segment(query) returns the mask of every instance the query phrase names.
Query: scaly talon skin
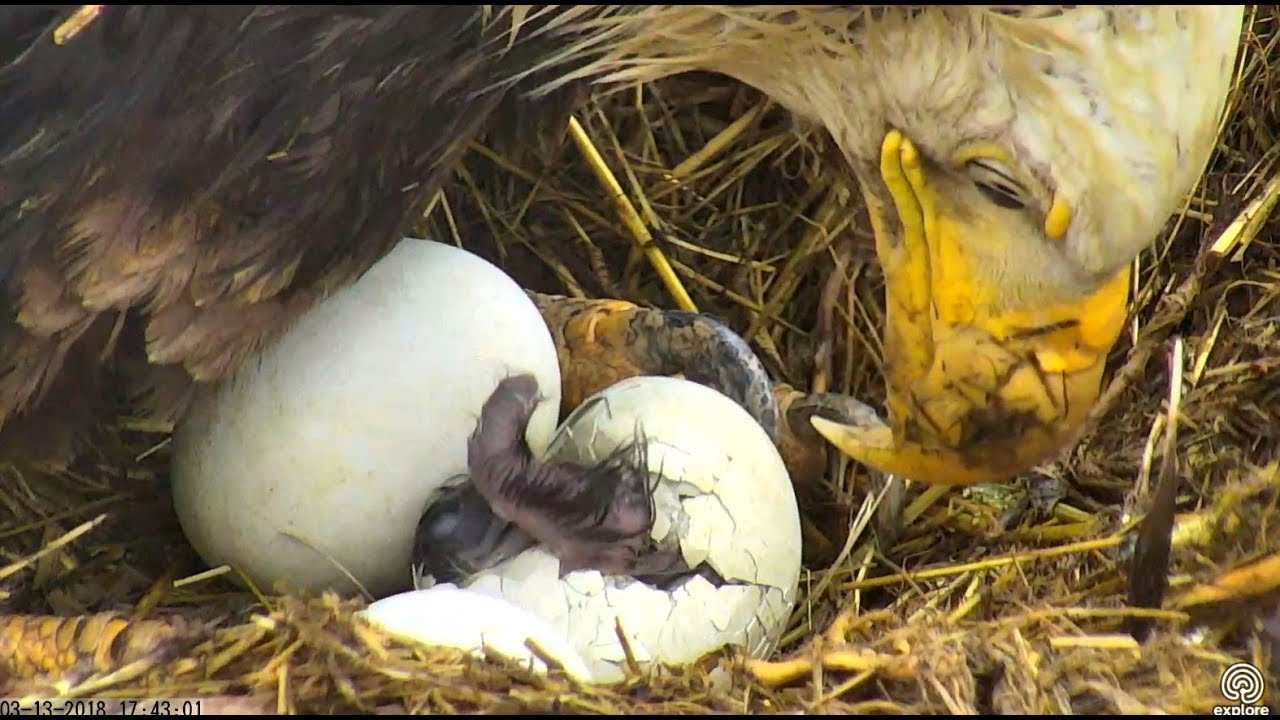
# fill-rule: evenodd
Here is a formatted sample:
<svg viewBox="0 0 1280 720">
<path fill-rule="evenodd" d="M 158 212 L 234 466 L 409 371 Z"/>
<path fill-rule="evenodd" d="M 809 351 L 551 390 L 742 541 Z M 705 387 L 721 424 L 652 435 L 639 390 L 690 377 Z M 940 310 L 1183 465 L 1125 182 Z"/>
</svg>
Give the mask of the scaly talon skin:
<svg viewBox="0 0 1280 720">
<path fill-rule="evenodd" d="M 102 673 L 113 672 L 133 662 L 150 658 L 161 658 L 185 648 L 203 636 L 203 628 L 180 617 L 169 619 L 133 619 L 116 613 L 104 612 L 90 615 L 56 616 L 32 615 L 0 615 L 0 681 L 21 681 L 40 679 L 58 680 L 74 673 Z"/>
<path fill-rule="evenodd" d="M 1059 242 L 1068 230 L 1074 213 L 1064 197 L 1055 195 L 1045 217 L 1022 235 L 988 206 L 957 206 L 962 200 L 938 191 L 914 143 L 895 129 L 882 142 L 880 175 L 889 201 L 869 188 L 863 188 L 886 281 L 885 365 L 888 423 L 866 418 L 850 423 L 815 416 L 809 421 L 820 434 L 852 458 L 881 471 L 932 484 L 959 485 L 1006 480 L 1052 457 L 1079 427 L 1099 394 L 1106 355 L 1120 334 L 1127 313 L 1128 267 L 1089 297 L 1070 303 L 1040 303 L 1034 298 L 1004 298 L 973 247 L 980 242 L 987 254 L 1022 243 Z M 898 222 L 887 215 L 891 204 Z"/>
<path fill-rule="evenodd" d="M 713 387 L 738 402 L 753 415 L 774 441 L 796 486 L 816 483 L 825 471 L 829 446 L 807 421 L 809 416 L 819 413 L 848 424 L 876 420 L 873 409 L 847 396 L 806 394 L 770 380 L 762 364 L 742 338 L 710 317 L 685 312 L 646 309 L 624 301 L 585 299 L 530 293 L 553 335 L 561 367 L 562 418 L 592 395 L 621 380 L 640 375 L 678 376 Z"/>
<path fill-rule="evenodd" d="M 709 316 L 681 311 L 648 309 L 624 301 L 571 298 L 530 292 L 531 296 L 551 331 L 560 362 L 562 390 L 561 418 L 565 416 L 589 397 L 621 380 L 640 375 L 680 376 L 713 388 L 741 404 L 776 442 L 779 423 L 778 411 L 770 379 L 760 361 L 742 338 Z"/>
</svg>

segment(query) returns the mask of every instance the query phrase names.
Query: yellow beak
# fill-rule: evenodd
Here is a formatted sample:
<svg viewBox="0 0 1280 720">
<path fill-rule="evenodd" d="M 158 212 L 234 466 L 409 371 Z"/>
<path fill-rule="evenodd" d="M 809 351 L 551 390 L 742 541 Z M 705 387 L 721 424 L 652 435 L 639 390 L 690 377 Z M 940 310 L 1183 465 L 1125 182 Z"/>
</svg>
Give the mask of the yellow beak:
<svg viewBox="0 0 1280 720">
<path fill-rule="evenodd" d="M 814 417 L 811 424 L 831 443 L 856 460 L 880 471 L 931 484 L 959 485 L 1006 480 L 1050 458 L 1072 439 L 1098 397 L 1107 354 L 1118 338 L 1127 314 L 1128 267 L 1091 295 L 1071 304 L 1036 303 L 1033 297 L 1015 312 L 996 310 L 997 289 L 986 285 L 973 270 L 976 260 L 965 243 L 982 242 L 990 249 L 1033 240 L 1015 235 L 989 215 L 951 206 L 930 184 L 916 147 L 896 130 L 883 140 L 880 171 L 899 218 L 898 231 L 873 193 L 865 192 L 887 285 L 887 320 L 884 343 L 889 425 L 852 426 Z M 1046 220 L 1046 236 L 1061 238 L 1068 213 L 1066 207 Z"/>
</svg>

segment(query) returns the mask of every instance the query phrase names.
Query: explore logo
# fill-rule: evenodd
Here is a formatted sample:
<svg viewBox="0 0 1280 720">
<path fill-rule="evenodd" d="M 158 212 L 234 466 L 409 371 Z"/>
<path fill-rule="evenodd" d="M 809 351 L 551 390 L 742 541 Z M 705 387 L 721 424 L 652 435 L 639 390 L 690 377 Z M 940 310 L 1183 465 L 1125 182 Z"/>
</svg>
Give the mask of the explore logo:
<svg viewBox="0 0 1280 720">
<path fill-rule="evenodd" d="M 1257 705 L 1264 693 L 1264 677 L 1258 669 L 1249 663 L 1241 662 L 1232 665 L 1225 670 L 1220 680 L 1220 692 L 1227 701 L 1237 704 L 1214 706 L 1213 715 L 1240 716 L 1261 716 L 1270 714 L 1270 707 Z"/>
</svg>

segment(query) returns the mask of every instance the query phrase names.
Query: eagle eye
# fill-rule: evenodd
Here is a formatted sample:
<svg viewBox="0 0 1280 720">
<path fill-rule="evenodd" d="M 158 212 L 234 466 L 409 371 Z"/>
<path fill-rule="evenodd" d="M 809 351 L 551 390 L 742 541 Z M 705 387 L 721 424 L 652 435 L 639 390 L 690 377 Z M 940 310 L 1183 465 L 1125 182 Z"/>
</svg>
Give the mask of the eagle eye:
<svg viewBox="0 0 1280 720">
<path fill-rule="evenodd" d="M 967 169 L 971 178 L 980 192 L 989 200 L 1000 207 L 1013 210 L 1024 209 L 1027 205 L 1022 187 L 1013 177 L 1011 172 L 996 161 L 985 158 L 971 159 L 967 164 Z"/>
</svg>

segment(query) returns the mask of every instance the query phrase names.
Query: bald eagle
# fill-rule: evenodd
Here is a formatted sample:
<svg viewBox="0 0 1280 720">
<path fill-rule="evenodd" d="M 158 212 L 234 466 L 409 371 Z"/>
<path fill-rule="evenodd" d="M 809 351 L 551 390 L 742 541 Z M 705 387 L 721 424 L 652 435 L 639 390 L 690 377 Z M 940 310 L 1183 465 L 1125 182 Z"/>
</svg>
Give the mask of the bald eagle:
<svg viewBox="0 0 1280 720">
<path fill-rule="evenodd" d="M 1244 7 L 1240 6 L 7 6 L 0 15 L 0 276 L 0 452 L 54 458 L 96 418 L 108 379 L 118 377 L 158 415 L 179 418 L 195 385 L 222 379 L 318 300 L 362 274 L 402 236 L 410 208 L 437 188 L 472 138 L 485 129 L 514 130 L 536 110 L 565 116 L 586 84 L 648 80 L 693 69 L 725 74 L 764 91 L 792 112 L 825 128 L 862 186 L 887 280 L 887 424 L 812 421 L 832 444 L 871 467 L 926 482 L 956 484 L 1011 477 L 1058 452 L 1098 395 L 1103 364 L 1126 315 L 1129 264 L 1155 237 L 1207 165 L 1234 70 Z"/>
</svg>

